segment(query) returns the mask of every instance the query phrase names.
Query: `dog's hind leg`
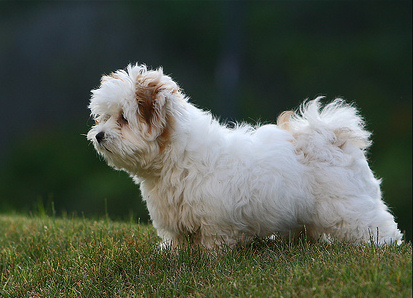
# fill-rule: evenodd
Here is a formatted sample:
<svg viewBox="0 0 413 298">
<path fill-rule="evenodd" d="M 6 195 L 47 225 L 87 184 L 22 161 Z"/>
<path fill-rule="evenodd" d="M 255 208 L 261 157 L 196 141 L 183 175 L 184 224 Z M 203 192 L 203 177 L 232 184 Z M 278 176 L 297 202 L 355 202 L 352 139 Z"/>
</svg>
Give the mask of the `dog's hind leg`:
<svg viewBox="0 0 413 298">
<path fill-rule="evenodd" d="M 313 238 L 322 238 L 328 235 L 334 239 L 347 241 L 355 243 L 367 243 L 372 242 L 381 245 L 395 242 L 401 245 L 402 235 L 398 229 L 393 217 L 387 209 L 387 207 L 381 200 L 373 201 L 366 198 L 359 197 L 350 199 L 340 199 L 336 198 L 325 201 L 318 206 L 316 213 L 313 219 L 313 224 L 309 230 Z"/>
</svg>

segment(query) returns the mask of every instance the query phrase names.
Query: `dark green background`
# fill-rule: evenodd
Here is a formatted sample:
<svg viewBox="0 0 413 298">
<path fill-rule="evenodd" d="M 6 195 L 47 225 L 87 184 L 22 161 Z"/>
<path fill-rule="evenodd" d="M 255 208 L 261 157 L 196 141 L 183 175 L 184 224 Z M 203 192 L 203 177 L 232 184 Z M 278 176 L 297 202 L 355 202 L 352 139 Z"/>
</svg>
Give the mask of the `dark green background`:
<svg viewBox="0 0 413 298">
<path fill-rule="evenodd" d="M 339 96 L 355 103 L 366 119 L 368 129 L 372 131 L 374 143 L 369 153 L 370 164 L 377 176 L 382 177 L 384 198 L 397 218 L 400 228 L 406 232 L 406 239 L 411 239 L 412 195 L 411 189 L 412 141 L 412 78 L 411 1 L 361 1 L 203 2 L 184 1 L 174 2 L 32 2 L 0 2 L 0 141 L 0 212 L 28 212 L 37 210 L 43 206 L 50 212 L 95 216 L 108 215 L 115 219 L 141 218 L 142 222 L 148 220 L 146 209 L 139 198 L 139 190 L 127 175 L 108 168 L 84 137 L 92 123 L 87 110 L 90 90 L 98 85 L 101 74 L 125 67 L 129 62 L 141 62 L 153 67 L 163 66 L 198 106 L 210 110 L 224 121 L 273 122 L 281 111 L 297 107 L 302 100 L 324 94 L 330 100 Z"/>
</svg>

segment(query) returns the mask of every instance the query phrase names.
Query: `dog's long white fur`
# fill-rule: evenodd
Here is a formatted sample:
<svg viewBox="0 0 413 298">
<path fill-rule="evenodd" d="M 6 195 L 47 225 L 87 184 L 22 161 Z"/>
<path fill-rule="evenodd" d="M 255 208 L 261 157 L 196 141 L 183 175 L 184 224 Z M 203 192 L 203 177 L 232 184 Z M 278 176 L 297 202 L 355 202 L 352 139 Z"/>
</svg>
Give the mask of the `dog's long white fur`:
<svg viewBox="0 0 413 298">
<path fill-rule="evenodd" d="M 309 235 L 314 238 L 330 238 L 358 243 L 366 243 L 372 240 L 380 244 L 395 242 L 401 243 L 402 235 L 381 197 L 380 181 L 375 178 L 367 163 L 366 150 L 370 144 L 370 133 L 365 130 L 363 120 L 356 109 L 339 98 L 322 108 L 321 98 L 305 102 L 297 112 L 284 115 L 277 125 L 266 125 L 253 127 L 244 123 L 230 129 L 219 123 L 211 114 L 192 105 L 172 79 L 164 74 L 162 69 L 148 70 L 144 65 L 129 65 L 126 71 L 120 70 L 108 76 L 104 76 L 100 87 L 92 92 L 90 107 L 92 116 L 98 121 L 88 133 L 88 139 L 94 143 L 96 149 L 114 168 L 127 171 L 140 186 L 143 198 L 146 202 L 153 224 L 165 243 L 180 244 L 186 239 L 209 248 L 220 246 L 224 244 L 231 246 L 240 241 L 246 241 L 254 237 L 265 237 L 277 233 L 285 235 L 306 225 Z M 103 131 L 105 138 L 98 142 L 96 135 Z M 148 100 L 150 104 L 145 107 L 141 100 Z M 122 114 L 127 124 L 119 120 Z"/>
</svg>

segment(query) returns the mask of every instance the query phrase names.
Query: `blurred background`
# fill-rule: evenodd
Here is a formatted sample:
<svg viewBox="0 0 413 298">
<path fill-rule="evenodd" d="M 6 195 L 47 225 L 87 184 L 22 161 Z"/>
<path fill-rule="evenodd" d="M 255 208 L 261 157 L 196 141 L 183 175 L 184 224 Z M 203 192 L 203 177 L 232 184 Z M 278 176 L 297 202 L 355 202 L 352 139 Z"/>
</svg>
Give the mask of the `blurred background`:
<svg viewBox="0 0 413 298">
<path fill-rule="evenodd" d="M 273 122 L 281 111 L 297 107 L 304 99 L 324 95 L 329 101 L 338 96 L 355 103 L 366 119 L 368 129 L 372 131 L 374 143 L 368 155 L 372 168 L 378 177 L 382 177 L 384 200 L 388 203 L 407 239 L 412 237 L 412 15 L 411 1 L 340 1 L 206 2 L 187 1 L 171 2 L 86 2 L 82 1 L 56 2 L 31 1 L 23 2 L 1 1 L 0 7 L 0 212 L 30 213 L 44 209 L 56 215 L 73 214 L 89 217 L 109 216 L 114 219 L 148 221 L 147 211 L 139 196 L 139 190 L 125 173 L 112 170 L 100 159 L 84 136 L 92 124 L 87 108 L 90 90 L 97 87 L 101 76 L 135 62 L 144 63 L 151 67 L 163 66 L 165 72 L 176 80 L 195 104 L 220 116 L 221 121 Z"/>
</svg>

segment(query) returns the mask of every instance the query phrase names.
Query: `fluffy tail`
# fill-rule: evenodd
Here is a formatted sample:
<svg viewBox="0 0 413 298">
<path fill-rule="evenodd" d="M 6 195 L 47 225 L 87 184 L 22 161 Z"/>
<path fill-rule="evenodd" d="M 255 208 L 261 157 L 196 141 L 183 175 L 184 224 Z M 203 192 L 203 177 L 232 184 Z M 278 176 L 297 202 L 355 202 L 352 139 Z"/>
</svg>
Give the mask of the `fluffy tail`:
<svg viewBox="0 0 413 298">
<path fill-rule="evenodd" d="M 303 103 L 295 113 L 289 112 L 285 112 L 279 117 L 277 122 L 281 128 L 288 130 L 295 137 L 297 147 L 301 148 L 303 152 L 309 152 L 314 153 L 318 152 L 322 155 L 328 151 L 332 151 L 333 147 L 343 149 L 347 144 L 365 151 L 371 144 L 369 138 L 371 133 L 365 130 L 365 125 L 363 120 L 356 108 L 341 99 L 337 99 L 322 108 L 320 101 L 323 97 L 319 97 L 314 100 Z"/>
</svg>

